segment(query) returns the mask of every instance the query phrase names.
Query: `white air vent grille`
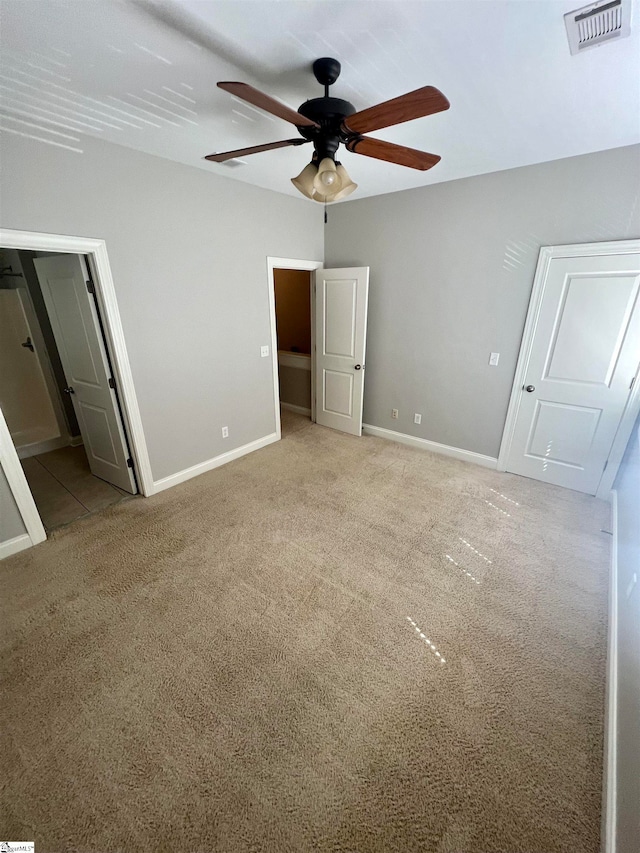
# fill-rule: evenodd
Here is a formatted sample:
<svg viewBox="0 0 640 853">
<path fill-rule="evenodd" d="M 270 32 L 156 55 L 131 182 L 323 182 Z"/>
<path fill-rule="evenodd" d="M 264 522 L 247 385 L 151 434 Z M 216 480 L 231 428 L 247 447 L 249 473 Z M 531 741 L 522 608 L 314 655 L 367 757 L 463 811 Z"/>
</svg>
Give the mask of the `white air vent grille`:
<svg viewBox="0 0 640 853">
<path fill-rule="evenodd" d="M 571 54 L 576 54 L 587 48 L 597 45 L 612 39 L 628 36 L 630 32 L 630 0 L 600 0 L 600 1 L 569 13 L 564 16 Z"/>
</svg>

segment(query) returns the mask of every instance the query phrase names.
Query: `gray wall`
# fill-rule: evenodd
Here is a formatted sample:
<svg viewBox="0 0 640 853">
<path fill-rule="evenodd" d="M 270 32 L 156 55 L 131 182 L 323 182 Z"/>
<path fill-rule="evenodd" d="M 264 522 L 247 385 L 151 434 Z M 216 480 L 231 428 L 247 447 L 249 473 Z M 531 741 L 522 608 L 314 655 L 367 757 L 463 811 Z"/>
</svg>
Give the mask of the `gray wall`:
<svg viewBox="0 0 640 853">
<path fill-rule="evenodd" d="M 4 470 L 0 466 L 0 543 L 10 540 L 26 533 L 26 529 L 8 484 Z"/>
<path fill-rule="evenodd" d="M 326 266 L 370 265 L 371 273 L 364 409 L 364 422 L 492 456 L 498 452 L 540 245 L 590 242 L 637 237 L 640 233 L 640 146 L 633 146 L 341 204 L 330 209 L 325 241 Z M 501 353 L 498 368 L 487 366 L 491 351 Z M 415 412 L 422 413 L 422 426 L 412 424 Z M 399 420 L 391 420 L 391 408 L 400 409 Z"/>
<path fill-rule="evenodd" d="M 617 787 L 617 810 L 616 833 L 618 853 L 634 853 L 640 849 L 640 434 L 640 417 L 635 426 L 614 486 L 617 491 L 618 505 L 617 535 L 618 557 L 618 623 L 617 640 L 618 644 Z M 636 584 L 632 587 L 633 574 L 638 578 Z"/>
<path fill-rule="evenodd" d="M 1 226 L 8 228 L 101 238 L 106 241 L 155 480 L 160 479 L 274 432 L 275 425 L 271 358 L 260 358 L 260 346 L 270 342 L 266 256 L 323 259 L 322 207 L 99 140 L 83 138 L 84 154 L 6 135 L 2 147 L 3 164 Z M 221 439 L 221 426 L 229 426 L 229 439 Z"/>
<path fill-rule="evenodd" d="M 311 410 L 311 372 L 306 370 L 295 367 L 281 365 L 279 368 L 279 382 L 280 398 L 281 402 L 298 406 Z"/>
</svg>

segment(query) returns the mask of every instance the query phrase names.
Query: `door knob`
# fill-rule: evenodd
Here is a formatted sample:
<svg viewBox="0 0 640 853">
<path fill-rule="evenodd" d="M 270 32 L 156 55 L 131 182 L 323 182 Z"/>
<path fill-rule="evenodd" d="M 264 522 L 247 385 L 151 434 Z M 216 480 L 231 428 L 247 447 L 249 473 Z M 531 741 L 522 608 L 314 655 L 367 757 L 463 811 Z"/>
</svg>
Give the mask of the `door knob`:
<svg viewBox="0 0 640 853">
<path fill-rule="evenodd" d="M 65 394 L 66 393 L 70 395 L 75 393 L 74 388 L 71 386 L 70 386 L 68 387 L 64 389 L 63 389 Z"/>
<path fill-rule="evenodd" d="M 362 366 L 360 364 L 356 364 L 354 369 L 357 370 L 363 369 L 362 368 Z"/>
<path fill-rule="evenodd" d="M 534 391 L 535 391 L 535 386 L 531 385 L 527 385 L 525 389 L 526 391 L 530 393 Z"/>
<path fill-rule="evenodd" d="M 27 340 L 21 344 L 21 346 L 30 349 L 31 352 L 34 352 L 34 347 L 30 337 L 27 337 Z"/>
</svg>

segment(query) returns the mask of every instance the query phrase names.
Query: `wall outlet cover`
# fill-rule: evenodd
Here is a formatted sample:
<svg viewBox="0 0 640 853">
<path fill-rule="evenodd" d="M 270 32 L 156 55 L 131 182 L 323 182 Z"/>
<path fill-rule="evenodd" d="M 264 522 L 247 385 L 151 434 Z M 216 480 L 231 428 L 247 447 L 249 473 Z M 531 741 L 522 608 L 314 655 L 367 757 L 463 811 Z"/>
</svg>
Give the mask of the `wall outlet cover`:
<svg viewBox="0 0 640 853">
<path fill-rule="evenodd" d="M 261 357 L 268 357 L 269 353 L 269 346 L 262 346 L 261 349 Z"/>
<path fill-rule="evenodd" d="M 414 424 L 421 424 L 421 414 L 417 413 L 415 413 L 414 416 Z"/>
<path fill-rule="evenodd" d="M 489 362 L 490 367 L 491 366 L 497 366 L 499 362 L 500 353 L 491 352 Z"/>
<path fill-rule="evenodd" d="M 399 415 L 398 409 L 392 409 L 392 411 L 391 415 L 392 419 L 398 419 L 398 415 Z"/>
<path fill-rule="evenodd" d="M 224 438 L 228 438 L 229 434 L 229 431 L 227 426 L 223 426 L 222 429 L 222 437 Z"/>
</svg>

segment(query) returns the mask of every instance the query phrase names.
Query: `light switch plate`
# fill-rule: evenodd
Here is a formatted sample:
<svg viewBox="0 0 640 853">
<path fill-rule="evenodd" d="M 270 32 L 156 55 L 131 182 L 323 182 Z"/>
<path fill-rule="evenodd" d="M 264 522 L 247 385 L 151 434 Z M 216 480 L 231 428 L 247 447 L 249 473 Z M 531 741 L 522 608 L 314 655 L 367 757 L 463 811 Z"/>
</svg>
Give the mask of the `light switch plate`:
<svg viewBox="0 0 640 853">
<path fill-rule="evenodd" d="M 269 346 L 262 346 L 261 349 L 261 357 L 268 357 L 269 355 Z"/>
<path fill-rule="evenodd" d="M 490 354 L 489 365 L 492 366 L 497 366 L 499 362 L 499 358 L 500 354 L 498 353 L 493 352 Z"/>
</svg>

